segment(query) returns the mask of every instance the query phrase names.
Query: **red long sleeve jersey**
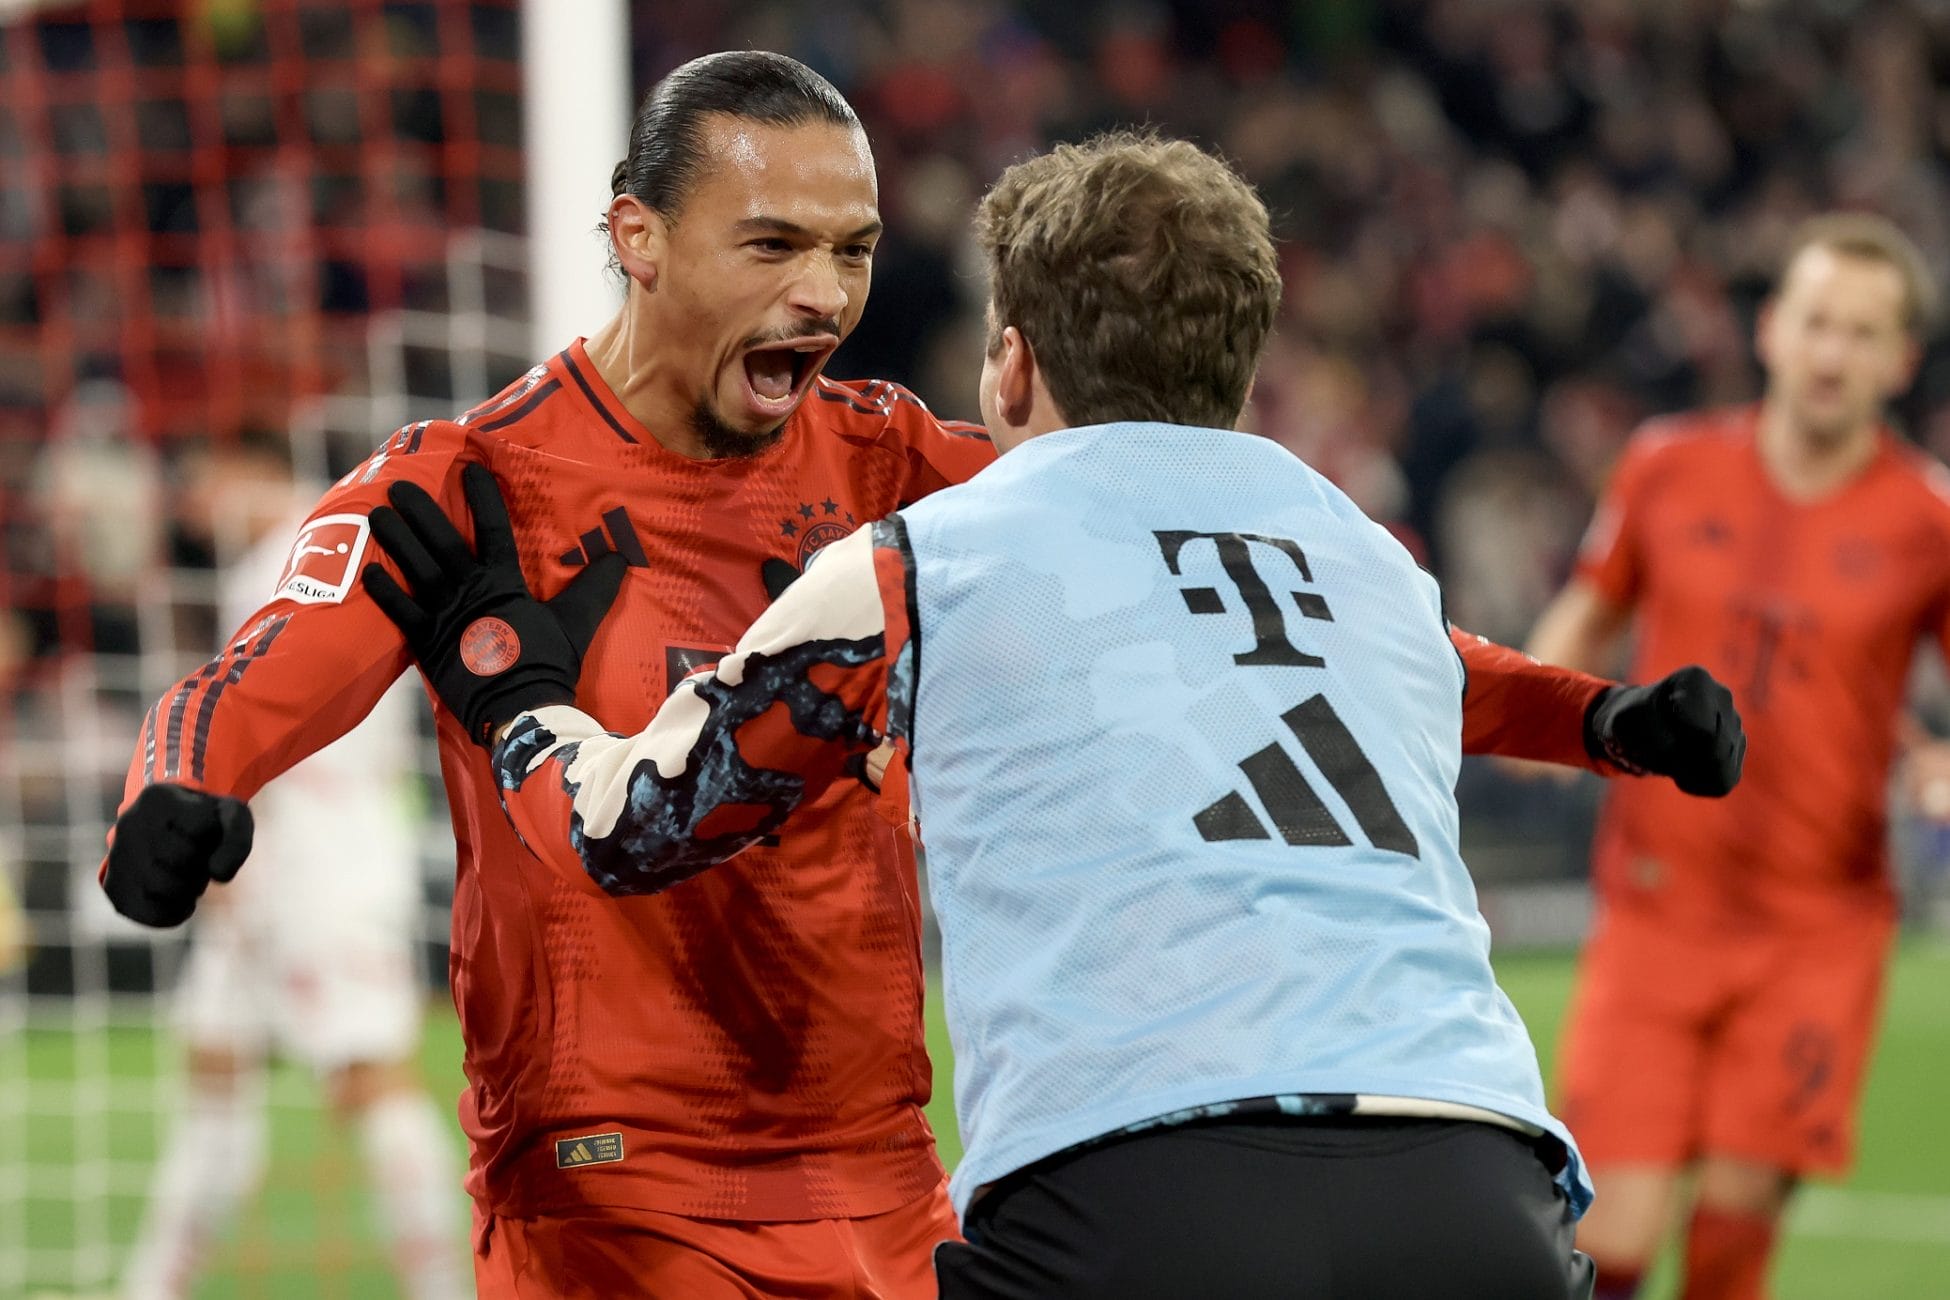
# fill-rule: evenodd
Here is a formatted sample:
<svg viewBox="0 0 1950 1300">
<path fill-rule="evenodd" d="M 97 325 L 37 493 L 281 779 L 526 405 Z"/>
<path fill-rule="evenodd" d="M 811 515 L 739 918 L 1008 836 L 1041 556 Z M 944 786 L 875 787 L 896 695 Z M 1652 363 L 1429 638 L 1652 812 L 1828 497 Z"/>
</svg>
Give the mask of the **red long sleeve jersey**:
<svg viewBox="0 0 1950 1300">
<path fill-rule="evenodd" d="M 873 1214 L 913 1200 L 942 1177 L 922 1108 L 931 1093 L 923 1030 L 919 914 L 911 850 L 854 781 L 836 783 L 764 845 L 656 897 L 610 898 L 583 872 L 530 853 L 502 815 L 489 758 L 436 703 L 442 765 L 459 853 L 450 970 L 467 1050 L 462 1120 L 471 1142 L 470 1192 L 492 1213 L 529 1217 L 598 1204 L 725 1219 L 782 1220 Z M 894 385 L 820 382 L 770 450 L 748 459 L 698 463 L 669 452 L 629 415 L 576 344 L 461 420 L 408 425 L 326 496 L 302 530 L 275 595 L 215 660 L 162 697 L 145 723 L 128 790 L 161 779 L 246 798 L 279 772 L 349 729 L 411 661 L 402 639 L 357 583 L 368 552 L 366 515 L 396 478 L 417 481 L 463 522 L 459 468 L 484 461 L 501 482 L 531 587 L 552 596 L 593 553 L 620 551 L 632 569 L 586 660 L 576 705 L 616 730 L 637 731 L 683 675 L 720 657 L 818 548 L 989 463 L 994 451 L 976 427 L 939 421 Z M 1470 678 L 1464 748 L 1582 763 L 1581 718 L 1600 684 L 1458 633 Z M 347 870 L 358 869 L 358 845 L 344 845 Z"/>
<path fill-rule="evenodd" d="M 467 1049 L 462 1121 L 471 1141 L 470 1191 L 493 1212 L 523 1217 L 597 1204 L 729 1219 L 782 1220 L 873 1214 L 911 1201 L 943 1177 L 922 1111 L 931 1087 L 923 1033 L 919 915 L 911 853 L 857 785 L 834 789 L 769 845 L 660 899 L 612 900 L 579 872 L 554 871 L 522 846 L 501 811 L 486 754 L 437 708 L 441 760 L 459 852 L 450 971 Z M 821 381 L 771 449 L 748 459 L 699 463 L 665 450 L 607 388 L 578 343 L 464 417 L 403 428 L 324 498 L 301 533 L 276 595 L 213 662 L 162 698 L 145 726 L 129 787 L 166 779 L 247 798 L 270 777 L 348 729 L 412 661 L 401 638 L 356 580 L 368 551 L 365 517 L 395 479 L 416 480 L 461 521 L 460 467 L 484 461 L 501 482 L 531 587 L 553 594 L 595 553 L 621 551 L 632 569 L 584 664 L 578 707 L 634 730 L 687 671 L 718 658 L 769 602 L 768 590 L 830 540 L 986 465 L 994 453 L 978 428 L 940 422 L 904 390 Z M 358 845 L 345 844 L 345 870 L 358 870 Z"/>
<path fill-rule="evenodd" d="M 1732 928 L 1771 924 L 1818 929 L 1844 909 L 1891 915 L 1896 900 L 1886 864 L 1885 789 L 1896 746 L 1896 726 L 1918 642 L 1932 638 L 1950 657 L 1950 472 L 1884 434 L 1873 458 L 1851 481 L 1816 501 L 1792 501 L 1769 478 L 1755 442 L 1758 408 L 1745 407 L 1659 420 L 1632 440 L 1590 528 L 1578 571 L 1609 603 L 1637 611 L 1634 678 L 1647 681 L 1686 663 L 1700 663 L 1729 685 L 1751 742 L 1741 783 L 1725 800 L 1691 800 L 1664 783 L 1639 783 L 1612 791 L 1601 823 L 1598 884 L 1610 901 Z"/>
</svg>

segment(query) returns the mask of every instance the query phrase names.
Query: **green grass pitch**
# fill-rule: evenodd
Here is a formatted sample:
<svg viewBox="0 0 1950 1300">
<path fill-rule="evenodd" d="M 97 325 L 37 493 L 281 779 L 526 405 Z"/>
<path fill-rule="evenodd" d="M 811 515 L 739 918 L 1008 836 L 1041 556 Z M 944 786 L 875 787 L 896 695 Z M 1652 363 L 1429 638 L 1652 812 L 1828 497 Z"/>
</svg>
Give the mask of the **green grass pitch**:
<svg viewBox="0 0 1950 1300">
<path fill-rule="evenodd" d="M 1859 1166 L 1845 1185 L 1813 1187 L 1798 1205 L 1773 1279 L 1776 1300 L 1858 1300 L 1866 1296 L 1950 1295 L 1950 1115 L 1944 1103 L 1950 1076 L 1950 948 L 1912 944 L 1900 952 L 1863 1114 Z M 221 1249 L 213 1274 L 196 1294 L 206 1300 L 236 1297 L 383 1297 L 395 1294 L 373 1234 L 356 1150 L 311 1103 L 315 1096 L 308 1077 L 286 1069 L 275 1079 L 271 1164 L 263 1191 Z M 1501 978 L 1548 1060 L 1569 993 L 1570 957 L 1524 954 L 1499 960 Z M 36 1088 L 59 1087 L 77 1072 L 73 1040 L 61 1032 L 32 1030 L 0 1046 L 0 1075 L 31 1070 Z M 460 1089 L 458 1030 L 450 1014 L 431 1017 L 423 1056 L 428 1076 L 444 1100 Z M 960 1154 L 952 1110 L 948 1042 L 937 1009 L 930 1006 L 930 1044 L 937 1065 L 938 1093 L 929 1110 L 949 1164 Z M 73 1233 L 71 1208 L 61 1188 L 40 1196 L 30 1184 L 26 1202 L 27 1242 L 45 1248 L 60 1246 Z M 154 1149 L 155 1130 L 148 1117 L 134 1113 L 88 1139 L 123 1162 L 140 1162 Z M 37 1166 L 59 1165 L 79 1139 L 61 1124 L 42 1124 L 0 1147 L 13 1160 L 24 1151 Z M 118 1031 L 109 1042 L 115 1073 L 138 1083 L 167 1049 L 144 1031 Z M 98 1207 L 109 1239 L 124 1245 L 133 1232 L 140 1196 L 125 1190 Z M 1669 1264 L 1654 1281 L 1649 1300 L 1668 1300 L 1673 1293 Z M 18 1244 L 19 1223 L 0 1226 L 0 1243 Z M 22 1126 L 20 1115 L 0 1115 L 0 1123 Z M 19 1216 L 20 1208 L 0 1205 L 0 1213 Z M 43 1281 L 58 1293 L 63 1278 Z"/>
</svg>

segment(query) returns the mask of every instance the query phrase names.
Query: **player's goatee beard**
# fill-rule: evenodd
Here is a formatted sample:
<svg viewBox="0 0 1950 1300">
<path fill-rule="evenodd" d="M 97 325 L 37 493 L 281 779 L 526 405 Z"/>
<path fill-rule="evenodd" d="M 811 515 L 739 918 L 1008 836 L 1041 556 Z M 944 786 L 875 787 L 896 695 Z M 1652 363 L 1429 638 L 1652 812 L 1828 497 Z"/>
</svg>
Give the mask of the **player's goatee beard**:
<svg viewBox="0 0 1950 1300">
<path fill-rule="evenodd" d="M 784 421 L 770 429 L 754 433 L 742 431 L 726 425 L 701 398 L 691 414 L 691 425 L 710 458 L 717 459 L 749 457 L 760 453 L 778 442 L 782 434 Z"/>
</svg>

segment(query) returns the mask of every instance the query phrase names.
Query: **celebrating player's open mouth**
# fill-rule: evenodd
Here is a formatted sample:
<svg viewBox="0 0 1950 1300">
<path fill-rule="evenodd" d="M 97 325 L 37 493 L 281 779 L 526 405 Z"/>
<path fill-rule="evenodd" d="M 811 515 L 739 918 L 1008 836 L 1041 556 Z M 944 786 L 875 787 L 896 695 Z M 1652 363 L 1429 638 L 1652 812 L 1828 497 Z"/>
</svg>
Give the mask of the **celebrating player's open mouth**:
<svg viewBox="0 0 1950 1300">
<path fill-rule="evenodd" d="M 840 342 L 837 332 L 800 333 L 787 338 L 748 343 L 741 359 L 745 401 L 755 417 L 770 424 L 785 419 L 795 408 Z"/>
</svg>

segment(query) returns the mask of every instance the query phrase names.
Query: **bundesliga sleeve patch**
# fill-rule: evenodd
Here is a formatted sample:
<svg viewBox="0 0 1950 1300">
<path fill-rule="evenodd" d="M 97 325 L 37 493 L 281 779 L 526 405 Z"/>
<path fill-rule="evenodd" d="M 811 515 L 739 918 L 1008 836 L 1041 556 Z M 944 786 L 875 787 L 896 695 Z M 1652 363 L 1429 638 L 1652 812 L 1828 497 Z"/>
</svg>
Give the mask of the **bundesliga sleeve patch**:
<svg viewBox="0 0 1950 1300">
<path fill-rule="evenodd" d="M 354 585 L 369 533 L 369 523 L 365 515 L 344 514 L 325 516 L 308 522 L 299 534 L 272 598 L 309 604 L 341 603 Z"/>
</svg>

